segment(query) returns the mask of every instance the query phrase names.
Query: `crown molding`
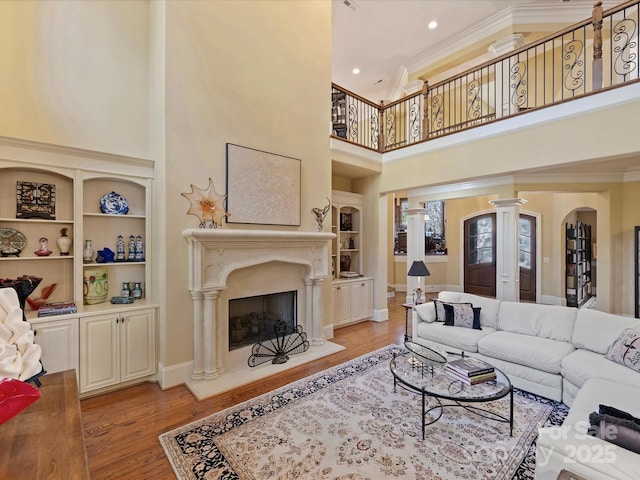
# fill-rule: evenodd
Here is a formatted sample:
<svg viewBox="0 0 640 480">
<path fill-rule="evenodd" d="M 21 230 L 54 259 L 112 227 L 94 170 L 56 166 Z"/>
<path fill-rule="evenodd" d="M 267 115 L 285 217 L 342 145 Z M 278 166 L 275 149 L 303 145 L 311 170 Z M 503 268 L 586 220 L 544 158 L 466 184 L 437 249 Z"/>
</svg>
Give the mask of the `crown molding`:
<svg viewBox="0 0 640 480">
<path fill-rule="evenodd" d="M 512 6 L 495 15 L 484 20 L 468 30 L 457 40 L 446 40 L 409 58 L 405 69 L 412 74 L 467 48 L 506 28 L 520 24 L 534 25 L 539 24 L 543 25 L 560 23 L 570 25 L 591 17 L 593 8 L 591 3 L 581 3 L 577 4 L 562 2 L 557 4 L 531 5 L 518 5 Z M 615 6 L 618 2 L 602 2 L 605 9 Z"/>
</svg>

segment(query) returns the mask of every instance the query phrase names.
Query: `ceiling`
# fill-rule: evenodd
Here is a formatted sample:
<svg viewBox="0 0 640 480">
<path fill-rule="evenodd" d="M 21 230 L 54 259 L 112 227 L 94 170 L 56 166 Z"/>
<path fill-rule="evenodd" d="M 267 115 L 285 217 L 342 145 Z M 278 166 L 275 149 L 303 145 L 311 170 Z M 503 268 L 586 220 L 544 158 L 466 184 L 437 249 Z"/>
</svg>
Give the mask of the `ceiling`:
<svg viewBox="0 0 640 480">
<path fill-rule="evenodd" d="M 478 42 L 481 37 L 487 38 L 508 26 L 515 21 L 530 28 L 532 23 L 556 23 L 553 31 L 559 30 L 557 23 L 569 25 L 590 17 L 594 0 L 332 0 L 332 81 L 340 86 L 374 102 L 394 100 L 402 96 L 401 89 L 406 84 L 406 75 L 410 75 L 420 68 L 424 69 L 426 63 L 443 55 L 454 47 L 458 49 L 469 48 Z M 438 22 L 437 28 L 430 30 L 427 25 L 434 19 Z M 355 66 L 361 70 L 357 76 L 352 73 Z M 605 8 L 612 2 L 604 2 Z"/>
</svg>

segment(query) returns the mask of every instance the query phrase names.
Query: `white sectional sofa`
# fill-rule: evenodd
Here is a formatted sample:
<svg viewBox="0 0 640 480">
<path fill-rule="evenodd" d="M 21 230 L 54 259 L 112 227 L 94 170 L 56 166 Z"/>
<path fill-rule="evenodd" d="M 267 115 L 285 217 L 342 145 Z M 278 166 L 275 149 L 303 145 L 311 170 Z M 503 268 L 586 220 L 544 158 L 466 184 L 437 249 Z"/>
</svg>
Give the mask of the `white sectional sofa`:
<svg viewBox="0 0 640 480">
<path fill-rule="evenodd" d="M 445 325 L 436 319 L 436 308 L 433 301 L 414 307 L 412 318 L 412 341 L 450 351 L 462 351 L 489 362 L 507 374 L 515 387 L 564 403 L 572 408 L 561 427 L 548 427 L 540 429 L 536 459 L 536 480 L 555 480 L 562 468 L 590 480 L 619 479 L 640 480 L 640 455 L 606 441 L 586 434 L 589 426 L 589 414 L 598 411 L 599 405 L 614 406 L 640 419 L 640 372 L 605 358 L 610 347 L 626 328 L 640 331 L 640 319 L 609 314 L 595 310 L 527 303 L 509 302 L 458 292 L 440 292 L 437 299 L 452 304 L 471 303 L 473 307 L 480 307 L 480 329 Z"/>
</svg>

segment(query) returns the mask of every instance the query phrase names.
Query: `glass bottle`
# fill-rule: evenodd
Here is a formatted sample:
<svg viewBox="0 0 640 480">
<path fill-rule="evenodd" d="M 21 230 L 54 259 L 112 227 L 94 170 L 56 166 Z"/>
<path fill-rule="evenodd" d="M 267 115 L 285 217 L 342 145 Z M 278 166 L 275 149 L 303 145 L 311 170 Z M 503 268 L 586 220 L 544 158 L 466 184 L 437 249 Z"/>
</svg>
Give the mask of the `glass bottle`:
<svg viewBox="0 0 640 480">
<path fill-rule="evenodd" d="M 132 294 L 129 282 L 123 282 L 122 288 L 121 291 L 121 296 L 124 297 L 130 297 Z"/>
<path fill-rule="evenodd" d="M 133 292 L 133 296 L 134 300 L 138 300 L 142 298 L 142 291 L 141 282 L 134 282 Z"/>
</svg>

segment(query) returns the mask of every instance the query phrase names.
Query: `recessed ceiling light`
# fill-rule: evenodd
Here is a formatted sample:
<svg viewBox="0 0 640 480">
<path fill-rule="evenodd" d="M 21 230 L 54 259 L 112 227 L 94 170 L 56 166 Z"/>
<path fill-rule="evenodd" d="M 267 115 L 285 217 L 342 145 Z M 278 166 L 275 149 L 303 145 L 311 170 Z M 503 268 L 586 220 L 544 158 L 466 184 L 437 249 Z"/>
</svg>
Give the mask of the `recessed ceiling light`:
<svg viewBox="0 0 640 480">
<path fill-rule="evenodd" d="M 360 69 L 358 68 L 354 68 L 352 71 L 352 73 L 356 75 L 360 73 Z"/>
<path fill-rule="evenodd" d="M 428 24 L 428 28 L 431 29 L 435 29 L 438 25 L 437 21 L 433 20 Z"/>
</svg>

